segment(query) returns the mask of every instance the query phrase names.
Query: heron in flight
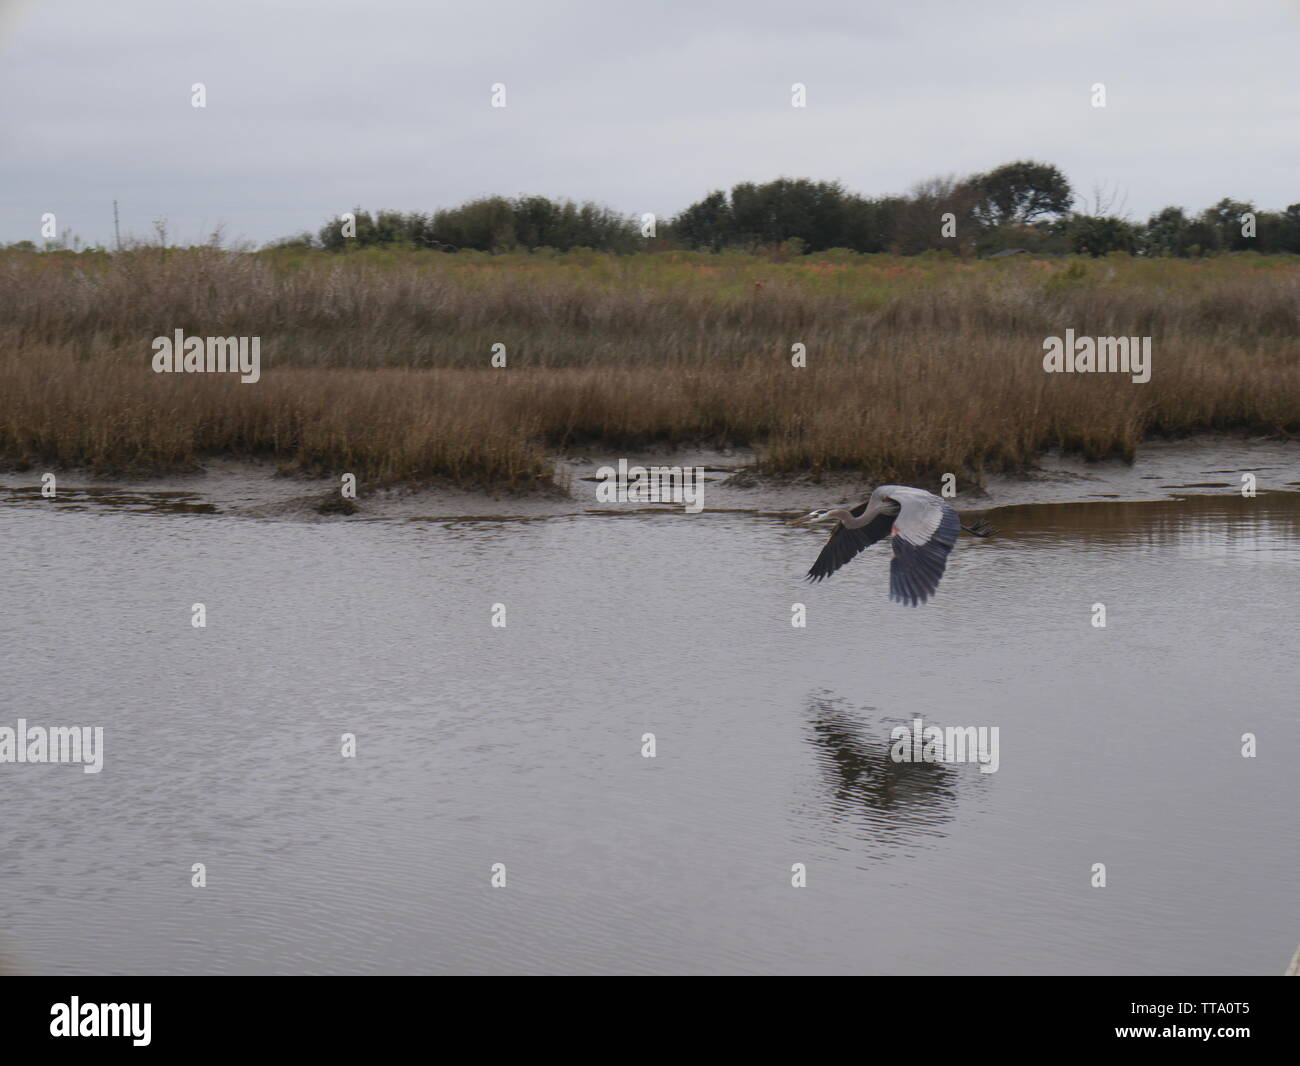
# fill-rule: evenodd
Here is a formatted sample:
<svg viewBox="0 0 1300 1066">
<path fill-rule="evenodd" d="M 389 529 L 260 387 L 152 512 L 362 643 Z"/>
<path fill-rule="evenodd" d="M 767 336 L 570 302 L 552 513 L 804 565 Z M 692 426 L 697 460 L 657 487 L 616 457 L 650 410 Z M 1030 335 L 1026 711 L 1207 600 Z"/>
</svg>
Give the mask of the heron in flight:
<svg viewBox="0 0 1300 1066">
<path fill-rule="evenodd" d="M 841 508 L 816 509 L 791 524 L 835 523 L 834 529 L 806 577 L 814 583 L 832 575 L 864 549 L 888 536 L 893 549 L 890 571 L 890 600 L 914 607 L 933 596 L 946 567 L 947 557 L 961 530 L 982 538 L 997 532 L 983 520 L 969 526 L 962 524 L 956 511 L 941 498 L 923 489 L 894 485 L 876 487 L 869 500 L 849 510 Z"/>
</svg>

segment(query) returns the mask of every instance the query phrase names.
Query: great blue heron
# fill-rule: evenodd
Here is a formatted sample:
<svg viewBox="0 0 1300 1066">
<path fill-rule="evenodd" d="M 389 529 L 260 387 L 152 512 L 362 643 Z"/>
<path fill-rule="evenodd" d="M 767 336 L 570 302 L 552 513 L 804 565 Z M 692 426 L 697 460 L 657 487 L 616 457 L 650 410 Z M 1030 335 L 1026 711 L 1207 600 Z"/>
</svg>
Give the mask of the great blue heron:
<svg viewBox="0 0 1300 1066">
<path fill-rule="evenodd" d="M 933 596 L 945 569 L 948 555 L 962 529 L 978 537 L 986 537 L 997 531 L 981 520 L 970 527 L 962 524 L 956 511 L 941 498 L 923 489 L 894 485 L 876 487 L 869 500 L 849 510 L 841 508 L 817 509 L 791 524 L 837 523 L 821 552 L 806 576 L 813 583 L 830 576 L 865 548 L 889 536 L 893 549 L 890 571 L 890 599 L 913 607 Z"/>
</svg>

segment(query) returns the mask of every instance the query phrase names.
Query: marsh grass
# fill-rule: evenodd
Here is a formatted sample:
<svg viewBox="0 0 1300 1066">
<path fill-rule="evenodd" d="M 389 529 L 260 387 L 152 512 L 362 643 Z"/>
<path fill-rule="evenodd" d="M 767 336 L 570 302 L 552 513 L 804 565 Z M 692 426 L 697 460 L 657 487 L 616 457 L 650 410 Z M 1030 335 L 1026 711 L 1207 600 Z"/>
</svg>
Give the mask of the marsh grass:
<svg viewBox="0 0 1300 1066">
<path fill-rule="evenodd" d="M 827 253 L 778 263 L 756 256 L 667 253 L 617 257 L 585 252 L 557 256 L 379 251 L 345 255 L 141 249 L 125 253 L 0 253 L 0 452 L 12 463 L 155 471 L 191 468 L 210 455 L 268 457 L 293 470 L 352 473 L 387 482 L 442 478 L 473 486 L 531 486 L 549 478 L 548 453 L 569 448 L 626 449 L 656 443 L 754 445 L 769 472 L 857 471 L 867 478 L 932 481 L 948 470 L 977 480 L 985 470 L 1023 468 L 1055 445 L 1091 457 L 1132 457 L 1144 437 L 1209 429 L 1294 433 L 1300 425 L 1300 262 L 1246 255 L 1202 261 L 1130 259 L 978 262 Z M 260 336 L 263 379 L 242 385 L 234 375 L 153 374 L 151 339 L 178 329 L 199 336 Z M 1153 337 L 1153 379 L 1137 385 L 1121 374 L 1044 374 L 1042 340 L 1069 328 L 1079 335 Z M 508 369 L 488 366 L 495 343 L 506 344 Z M 807 346 L 807 368 L 789 364 L 794 343 Z"/>
</svg>

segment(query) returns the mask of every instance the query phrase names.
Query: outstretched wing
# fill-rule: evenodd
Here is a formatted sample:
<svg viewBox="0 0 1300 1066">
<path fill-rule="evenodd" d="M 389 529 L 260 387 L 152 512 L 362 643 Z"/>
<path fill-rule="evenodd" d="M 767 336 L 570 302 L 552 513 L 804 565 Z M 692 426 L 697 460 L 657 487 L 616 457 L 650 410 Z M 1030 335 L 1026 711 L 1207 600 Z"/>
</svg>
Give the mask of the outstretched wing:
<svg viewBox="0 0 1300 1066">
<path fill-rule="evenodd" d="M 864 549 L 888 535 L 894 523 L 892 516 L 882 514 L 864 526 L 854 529 L 847 528 L 841 523 L 837 523 L 831 535 L 806 576 L 807 580 L 816 582 L 828 577 L 848 562 Z M 868 500 L 849 512 L 856 517 L 861 516 L 868 505 Z"/>
<path fill-rule="evenodd" d="M 958 537 L 961 525 L 958 513 L 940 498 L 921 489 L 900 488 L 891 492 L 890 497 L 900 503 L 900 512 L 891 520 L 898 531 L 892 540 L 894 556 L 891 562 L 890 599 L 911 606 L 926 602 L 934 593 L 946 567 L 947 558 Z"/>
</svg>

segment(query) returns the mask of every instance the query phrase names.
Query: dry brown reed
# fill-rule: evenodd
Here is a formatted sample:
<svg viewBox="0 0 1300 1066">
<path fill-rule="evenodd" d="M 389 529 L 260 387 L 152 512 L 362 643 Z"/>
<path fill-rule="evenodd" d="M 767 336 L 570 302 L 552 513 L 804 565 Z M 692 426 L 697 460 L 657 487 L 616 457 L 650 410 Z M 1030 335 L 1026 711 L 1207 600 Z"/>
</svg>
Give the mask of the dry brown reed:
<svg viewBox="0 0 1300 1066">
<path fill-rule="evenodd" d="M 547 454 L 570 447 L 624 449 L 654 443 L 751 445 L 771 472 L 858 470 L 867 478 L 931 481 L 947 470 L 977 479 L 984 470 L 1025 468 L 1046 448 L 1059 445 L 1091 457 L 1132 456 L 1144 437 L 1211 429 L 1295 433 L 1300 421 L 1300 264 L 1245 255 L 1200 262 L 1128 259 L 967 263 L 830 253 L 779 264 L 754 256 L 572 254 L 558 257 L 390 252 L 341 256 L 144 249 L 120 254 L 0 253 L 0 453 L 12 463 L 162 471 L 190 467 L 213 455 L 269 457 L 295 470 L 348 471 L 387 482 L 445 477 L 469 486 L 533 485 L 547 479 Z M 261 337 L 262 379 L 245 385 L 232 375 L 152 373 L 150 341 L 178 329 L 189 335 Z M 1118 374 L 1045 374 L 1042 341 L 1069 328 L 1084 336 L 1152 336 L 1154 373 L 1145 385 Z M 490 368 L 492 345 L 505 344 L 508 368 Z M 807 367 L 790 366 L 794 344 L 806 346 Z"/>
</svg>

